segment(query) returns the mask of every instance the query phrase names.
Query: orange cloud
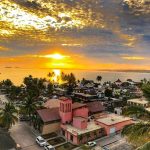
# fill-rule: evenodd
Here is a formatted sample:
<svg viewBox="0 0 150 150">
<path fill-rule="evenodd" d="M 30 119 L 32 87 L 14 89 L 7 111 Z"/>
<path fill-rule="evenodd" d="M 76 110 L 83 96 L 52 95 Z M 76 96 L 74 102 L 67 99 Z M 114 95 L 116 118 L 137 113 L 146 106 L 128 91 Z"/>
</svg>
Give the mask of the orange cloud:
<svg viewBox="0 0 150 150">
<path fill-rule="evenodd" d="M 9 48 L 2 46 L 0 46 L 0 51 L 6 51 L 11 50 Z"/>
</svg>

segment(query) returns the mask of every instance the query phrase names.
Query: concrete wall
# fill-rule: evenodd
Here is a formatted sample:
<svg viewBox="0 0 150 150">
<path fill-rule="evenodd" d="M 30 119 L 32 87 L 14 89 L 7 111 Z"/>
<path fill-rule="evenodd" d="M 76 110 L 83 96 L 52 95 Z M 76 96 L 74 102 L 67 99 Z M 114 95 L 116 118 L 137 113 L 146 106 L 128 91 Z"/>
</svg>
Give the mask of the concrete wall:
<svg viewBox="0 0 150 150">
<path fill-rule="evenodd" d="M 46 134 L 58 131 L 59 129 L 60 131 L 60 122 L 54 122 L 56 123 L 52 123 L 45 125 L 43 125 L 42 132 L 43 135 Z"/>
</svg>

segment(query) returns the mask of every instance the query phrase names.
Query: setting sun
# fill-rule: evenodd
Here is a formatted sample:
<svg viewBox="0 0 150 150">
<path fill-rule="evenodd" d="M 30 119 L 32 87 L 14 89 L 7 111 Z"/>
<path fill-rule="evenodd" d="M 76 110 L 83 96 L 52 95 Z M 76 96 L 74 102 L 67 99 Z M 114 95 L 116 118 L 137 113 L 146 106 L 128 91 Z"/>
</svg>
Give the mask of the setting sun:
<svg viewBox="0 0 150 150">
<path fill-rule="evenodd" d="M 55 59 L 61 60 L 59 59 L 64 59 L 65 58 L 70 56 L 68 56 L 62 55 L 58 53 L 53 54 L 46 55 L 43 57 Z"/>
</svg>

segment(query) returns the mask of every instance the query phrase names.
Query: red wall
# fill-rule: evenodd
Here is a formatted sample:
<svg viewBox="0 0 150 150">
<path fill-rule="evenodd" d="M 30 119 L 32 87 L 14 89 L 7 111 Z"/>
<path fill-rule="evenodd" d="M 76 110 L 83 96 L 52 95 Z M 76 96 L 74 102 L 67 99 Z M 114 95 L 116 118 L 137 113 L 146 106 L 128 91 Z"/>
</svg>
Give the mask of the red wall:
<svg viewBox="0 0 150 150">
<path fill-rule="evenodd" d="M 80 129 L 86 129 L 87 127 L 87 120 L 86 119 L 82 120 L 79 118 L 73 118 L 73 126 Z"/>
<path fill-rule="evenodd" d="M 88 118 L 88 108 L 84 107 L 82 108 L 74 109 L 73 112 L 73 117 L 79 116 L 84 118 Z"/>
<path fill-rule="evenodd" d="M 132 120 L 128 120 L 128 121 L 121 122 L 113 125 L 107 125 L 100 122 L 96 121 L 97 124 L 103 127 L 104 127 L 106 134 L 109 135 L 110 133 L 110 129 L 114 127 L 116 128 L 116 131 L 118 131 L 122 130 L 124 126 L 129 125 L 133 123 Z"/>
</svg>

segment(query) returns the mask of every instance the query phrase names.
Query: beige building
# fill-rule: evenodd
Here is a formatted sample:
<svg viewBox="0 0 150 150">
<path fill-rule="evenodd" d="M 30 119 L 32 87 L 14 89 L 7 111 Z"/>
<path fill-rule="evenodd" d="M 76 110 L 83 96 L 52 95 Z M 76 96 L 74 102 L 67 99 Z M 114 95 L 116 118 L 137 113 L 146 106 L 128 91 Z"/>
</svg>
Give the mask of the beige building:
<svg viewBox="0 0 150 150">
<path fill-rule="evenodd" d="M 139 106 L 144 107 L 144 108 L 149 106 L 149 102 L 144 98 L 139 98 L 137 99 L 131 99 L 127 101 L 128 105 L 133 106 Z"/>
<path fill-rule="evenodd" d="M 60 130 L 60 119 L 61 121 L 59 114 L 59 108 L 49 108 L 47 109 L 43 109 L 37 110 L 37 117 L 41 120 L 41 124 L 40 129 L 39 129 L 42 135 L 48 134 L 54 132 L 56 132 Z"/>
</svg>

